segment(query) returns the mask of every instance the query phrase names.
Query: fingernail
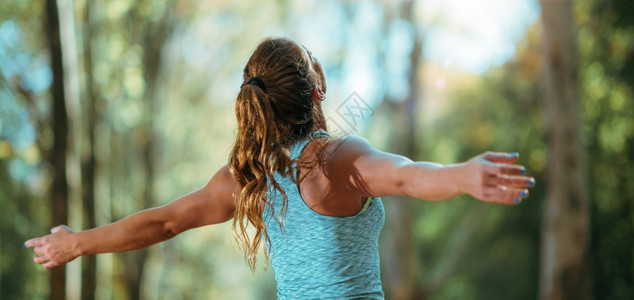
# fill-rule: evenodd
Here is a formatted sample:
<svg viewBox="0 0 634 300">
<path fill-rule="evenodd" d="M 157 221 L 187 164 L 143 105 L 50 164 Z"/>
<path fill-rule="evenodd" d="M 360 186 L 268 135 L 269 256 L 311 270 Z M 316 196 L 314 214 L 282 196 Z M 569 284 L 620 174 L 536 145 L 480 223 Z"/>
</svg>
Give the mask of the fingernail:
<svg viewBox="0 0 634 300">
<path fill-rule="evenodd" d="M 515 202 L 516 204 L 520 202 L 522 200 L 519 198 L 515 198 L 514 200 L 514 204 Z"/>
<path fill-rule="evenodd" d="M 24 247 L 27 248 L 27 244 L 25 243 L 24 242 Z"/>
<path fill-rule="evenodd" d="M 527 184 L 528 187 L 531 187 L 535 186 L 535 179 L 530 179 Z"/>
<path fill-rule="evenodd" d="M 526 173 L 526 169 L 523 167 L 519 170 L 520 174 L 525 174 Z"/>
<path fill-rule="evenodd" d="M 522 191 L 520 196 L 523 198 L 526 198 L 528 195 L 526 191 Z"/>
<path fill-rule="evenodd" d="M 514 153 L 510 153 L 509 156 L 512 157 L 518 157 L 519 155 L 519 153 L 517 152 L 512 152 Z"/>
</svg>

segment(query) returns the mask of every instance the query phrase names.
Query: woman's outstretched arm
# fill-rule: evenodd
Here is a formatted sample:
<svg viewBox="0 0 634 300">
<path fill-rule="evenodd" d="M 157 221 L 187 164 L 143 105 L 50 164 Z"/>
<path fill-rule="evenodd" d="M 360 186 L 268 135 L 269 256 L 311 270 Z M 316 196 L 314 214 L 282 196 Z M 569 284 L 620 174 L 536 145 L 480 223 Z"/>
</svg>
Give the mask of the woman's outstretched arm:
<svg viewBox="0 0 634 300">
<path fill-rule="evenodd" d="M 379 151 L 373 148 L 367 140 L 356 136 L 348 136 L 332 144 L 329 148 L 331 157 L 327 168 L 329 173 L 338 178 L 336 180 L 346 182 L 350 188 L 365 196 L 374 197 L 392 195 L 400 195 L 435 201 L 440 201 L 448 199 L 464 194 L 468 194 L 481 201 L 508 204 L 515 204 L 528 196 L 528 188 L 534 186 L 535 180 L 531 177 L 523 175 L 525 168 L 519 165 L 512 164 L 518 159 L 518 154 L 488 152 L 475 157 L 464 163 L 445 165 L 428 162 L 415 162 L 403 156 Z"/>
<path fill-rule="evenodd" d="M 25 242 L 25 247 L 34 247 L 35 254 L 34 261 L 48 268 L 64 264 L 82 255 L 125 251 L 143 248 L 169 239 L 180 233 L 189 229 L 211 224 L 222 223 L 232 218 L 235 207 L 233 195 L 237 187 L 226 165 L 219 170 L 203 188 L 175 200 L 163 206 L 144 210 L 108 225 L 75 233 L 64 225 L 52 228 L 50 235 L 32 239 Z"/>
</svg>

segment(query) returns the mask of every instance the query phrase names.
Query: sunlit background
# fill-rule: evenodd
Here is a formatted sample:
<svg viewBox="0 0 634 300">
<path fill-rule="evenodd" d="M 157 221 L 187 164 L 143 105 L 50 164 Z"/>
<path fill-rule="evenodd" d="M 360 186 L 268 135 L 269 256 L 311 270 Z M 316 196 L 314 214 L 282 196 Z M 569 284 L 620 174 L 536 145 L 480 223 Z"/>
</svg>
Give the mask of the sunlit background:
<svg viewBox="0 0 634 300">
<path fill-rule="evenodd" d="M 415 159 L 451 163 L 463 161 L 485 150 L 515 151 L 538 184 L 527 201 L 516 207 L 489 206 L 465 197 L 437 204 L 410 199 L 384 199 L 389 215 L 381 240 L 384 285 L 388 299 L 398 299 L 396 290 L 411 290 L 408 297 L 415 299 L 536 299 L 540 289 L 540 253 L 547 186 L 548 133 L 543 92 L 544 68 L 541 15 L 543 5 L 566 0 L 540 2 L 532 0 L 315 1 L 85 0 L 57 0 L 63 50 L 65 103 L 69 122 L 66 173 L 69 226 L 79 231 L 90 226 L 89 200 L 94 206 L 94 222 L 98 227 L 145 208 L 160 205 L 202 186 L 227 160 L 236 130 L 233 105 L 242 80 L 242 69 L 252 51 L 267 36 L 286 36 L 309 48 L 323 65 L 329 86 L 324 109 L 332 132 L 364 135 L 379 149 L 405 154 Z M 634 299 L 634 195 L 632 87 L 634 83 L 634 4 L 627 0 L 572 1 L 576 46 L 577 103 L 589 204 L 589 264 L 592 292 L 596 299 Z M 55 179 L 51 161 L 55 132 L 52 86 L 54 77 L 46 5 L 52 1 L 2 0 L 0 8 L 0 299 L 44 299 L 51 291 L 47 271 L 32 263 L 32 251 L 21 247 L 25 239 L 46 234 L 53 224 L 51 192 Z M 261 267 L 253 275 L 232 238 L 230 222 L 193 230 L 145 251 L 98 255 L 95 269 L 82 272 L 83 257 L 67 265 L 66 299 L 275 299 L 274 273 Z M 351 98 L 362 101 L 366 108 L 354 124 L 341 113 Z M 387 269 L 407 274 L 407 280 L 400 280 Z M 86 289 L 88 278 L 94 278 L 95 288 Z M 93 152 L 95 171 L 87 167 Z M 398 231 L 409 233 L 405 240 L 399 239 Z M 86 172 L 94 174 L 92 189 Z"/>
</svg>

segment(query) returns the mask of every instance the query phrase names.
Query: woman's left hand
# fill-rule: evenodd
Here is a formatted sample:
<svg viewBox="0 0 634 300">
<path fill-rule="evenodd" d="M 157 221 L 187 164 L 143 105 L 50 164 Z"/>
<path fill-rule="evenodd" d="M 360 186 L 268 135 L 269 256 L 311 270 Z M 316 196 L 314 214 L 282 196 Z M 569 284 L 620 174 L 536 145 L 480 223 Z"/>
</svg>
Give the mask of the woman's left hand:
<svg viewBox="0 0 634 300">
<path fill-rule="evenodd" d="M 487 152 L 475 157 L 463 164 L 463 177 L 460 186 L 460 192 L 469 194 L 480 201 L 504 204 L 517 204 L 530 195 L 528 189 L 535 185 L 535 178 L 523 175 L 527 170 L 521 165 L 513 164 L 520 156 L 516 153 Z"/>
</svg>

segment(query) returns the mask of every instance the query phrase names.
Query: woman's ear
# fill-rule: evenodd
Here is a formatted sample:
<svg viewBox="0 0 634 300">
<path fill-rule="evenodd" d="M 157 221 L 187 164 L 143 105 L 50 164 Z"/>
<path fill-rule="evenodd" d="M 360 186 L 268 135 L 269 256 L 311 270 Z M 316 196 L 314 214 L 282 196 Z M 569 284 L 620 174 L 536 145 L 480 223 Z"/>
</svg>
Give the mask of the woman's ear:
<svg viewBox="0 0 634 300">
<path fill-rule="evenodd" d="M 320 102 L 324 100 L 325 98 L 325 96 L 321 89 L 319 85 L 317 85 L 313 90 L 312 94 L 313 102 Z"/>
</svg>

